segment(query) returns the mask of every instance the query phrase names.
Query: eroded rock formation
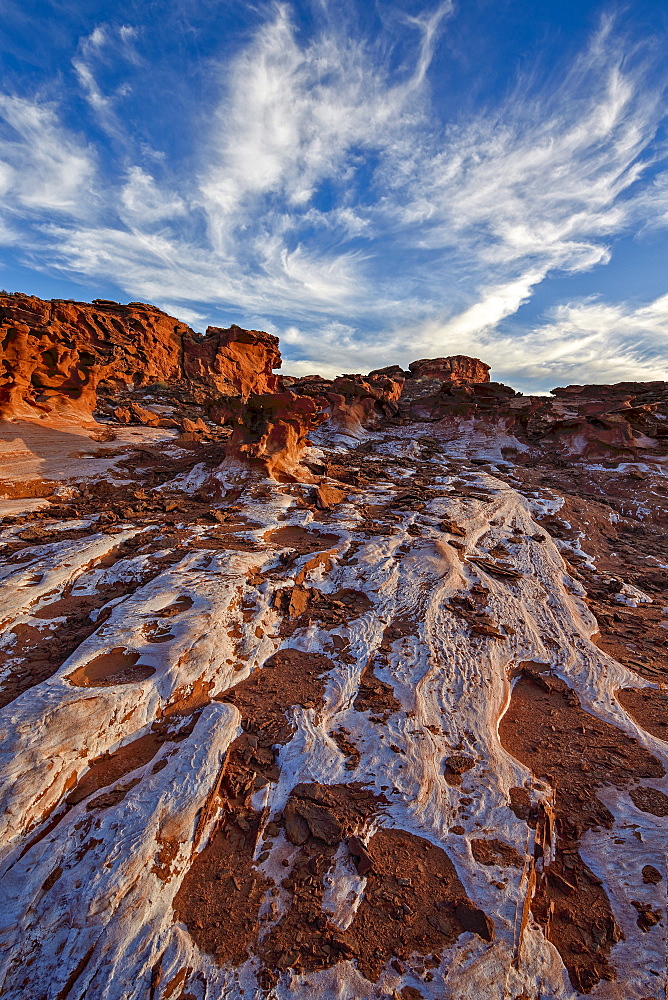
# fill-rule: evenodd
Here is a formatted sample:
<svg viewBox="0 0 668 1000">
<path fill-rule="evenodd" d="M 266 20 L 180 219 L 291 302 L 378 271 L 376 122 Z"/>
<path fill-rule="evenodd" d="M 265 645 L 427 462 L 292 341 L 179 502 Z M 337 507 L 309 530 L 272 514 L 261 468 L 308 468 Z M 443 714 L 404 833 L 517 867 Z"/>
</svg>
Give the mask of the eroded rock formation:
<svg viewBox="0 0 668 1000">
<path fill-rule="evenodd" d="M 426 379 L 456 384 L 465 383 L 484 383 L 490 381 L 490 366 L 477 359 L 461 355 L 432 359 L 422 359 L 409 364 L 409 370 L 413 377 L 419 379 Z"/>
<path fill-rule="evenodd" d="M 102 300 L 89 304 L 60 300 L 44 301 L 36 297 L 0 294 L 0 339 L 3 367 L 0 386 L 0 415 L 4 417 L 29 417 L 54 411 L 74 411 L 82 415 L 90 415 L 95 407 L 97 385 L 103 379 L 138 385 L 153 381 L 178 379 L 181 375 L 182 338 L 189 328 L 154 307 L 138 303 L 125 306 Z"/>
<path fill-rule="evenodd" d="M 226 450 L 226 456 L 229 461 L 237 461 L 278 481 L 310 481 L 312 477 L 307 468 L 301 464 L 304 453 L 310 442 L 308 434 L 328 418 L 322 407 L 324 400 L 284 392 L 271 394 L 253 395 L 245 400 L 229 402 L 229 414 L 234 420 L 234 429 Z"/>
<path fill-rule="evenodd" d="M 227 329 L 208 327 L 205 335 L 201 338 L 189 331 L 183 342 L 183 374 L 185 378 L 211 384 L 221 394 L 246 398 L 250 395 L 275 392 L 279 387 L 279 377 L 273 373 L 281 364 L 278 337 L 259 331 L 247 331 L 235 325 Z"/>
<path fill-rule="evenodd" d="M 188 326 L 152 306 L 141 303 L 120 304 L 100 299 L 91 304 L 62 300 L 45 301 L 32 296 L 1 293 L 0 306 L 0 418 L 28 418 L 69 415 L 82 419 L 91 415 L 96 406 L 98 386 L 103 383 L 112 388 L 140 387 L 152 383 L 170 383 L 186 380 L 231 397 L 276 391 L 278 383 L 272 369 L 281 366 L 277 339 L 271 335 L 234 326 L 226 330 L 209 327 L 204 336 L 198 336 Z"/>
</svg>

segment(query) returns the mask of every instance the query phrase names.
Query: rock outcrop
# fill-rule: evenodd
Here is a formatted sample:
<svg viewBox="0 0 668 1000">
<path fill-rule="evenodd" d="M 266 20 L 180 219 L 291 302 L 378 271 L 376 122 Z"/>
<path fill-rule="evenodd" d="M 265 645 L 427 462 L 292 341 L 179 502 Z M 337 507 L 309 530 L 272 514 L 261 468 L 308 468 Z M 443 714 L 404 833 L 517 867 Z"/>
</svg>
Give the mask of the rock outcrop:
<svg viewBox="0 0 668 1000">
<path fill-rule="evenodd" d="M 414 378 L 435 380 L 457 384 L 466 383 L 482 383 L 490 381 L 490 366 L 475 358 L 461 355 L 452 356 L 433 359 L 422 359 L 409 364 L 409 371 Z"/>
<path fill-rule="evenodd" d="M 309 376 L 299 379 L 292 379 L 284 377 L 283 381 L 294 393 L 319 399 L 329 417 L 328 429 L 334 432 L 341 432 L 350 436 L 359 436 L 364 434 L 365 429 L 378 427 L 384 419 L 397 415 L 405 379 L 399 368 L 400 374 L 391 377 L 380 372 L 366 376 L 355 374 L 342 375 L 330 381 L 317 376 Z"/>
<path fill-rule="evenodd" d="M 247 398 L 251 395 L 276 392 L 279 387 L 279 378 L 273 371 L 281 366 L 278 337 L 259 331 L 248 331 L 234 325 L 227 329 L 208 327 L 204 337 L 199 337 L 190 331 L 184 338 L 183 349 L 183 374 L 186 379 L 196 380 L 212 385 L 220 394 Z"/>
<path fill-rule="evenodd" d="M 209 327 L 204 337 L 196 334 L 188 326 L 153 306 L 140 303 L 121 304 L 99 299 L 90 304 L 64 300 L 45 301 L 33 296 L 1 293 L 0 306 L 0 419 L 64 416 L 80 420 L 90 418 L 96 404 L 98 386 L 103 383 L 114 388 L 141 387 L 151 383 L 197 382 L 213 393 L 246 398 L 253 393 L 274 392 L 278 387 L 278 378 L 272 371 L 281 365 L 276 336 L 232 326 L 227 330 Z"/>
<path fill-rule="evenodd" d="M 327 411 L 330 415 L 329 430 L 355 437 L 364 436 L 365 430 L 379 428 L 387 418 L 397 418 L 402 411 L 407 411 L 416 400 L 429 400 L 440 392 L 448 393 L 455 387 L 489 383 L 489 366 L 474 358 L 459 355 L 433 359 L 424 359 L 411 363 L 406 371 L 395 365 L 375 370 L 366 375 L 348 373 L 330 381 L 314 375 L 297 379 L 283 378 L 293 392 L 308 395 L 317 395 L 327 400 Z"/>
<path fill-rule="evenodd" d="M 0 347 L 3 366 L 0 376 L 0 416 L 29 418 L 51 413 L 70 413 L 83 417 L 91 415 L 95 406 L 97 387 L 101 379 L 121 384 L 142 385 L 152 381 L 167 381 L 181 378 L 182 338 L 190 328 L 152 306 L 136 303 L 125 305 L 98 299 L 91 304 L 59 300 L 45 301 L 32 296 L 1 294 L 0 299 Z"/>
<path fill-rule="evenodd" d="M 329 417 L 323 410 L 324 400 L 288 392 L 253 395 L 246 400 L 230 400 L 229 411 L 233 418 L 233 432 L 226 449 L 226 460 L 233 462 L 239 462 L 279 482 L 299 481 L 308 482 L 313 481 L 313 475 L 302 463 L 303 456 L 310 442 L 307 435 Z"/>
</svg>

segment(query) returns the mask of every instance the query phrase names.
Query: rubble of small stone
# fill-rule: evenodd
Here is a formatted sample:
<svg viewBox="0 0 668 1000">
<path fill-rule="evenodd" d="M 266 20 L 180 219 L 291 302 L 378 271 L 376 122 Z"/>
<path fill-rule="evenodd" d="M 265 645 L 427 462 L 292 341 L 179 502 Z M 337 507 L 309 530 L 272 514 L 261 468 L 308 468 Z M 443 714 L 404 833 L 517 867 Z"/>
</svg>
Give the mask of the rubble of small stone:
<svg viewBox="0 0 668 1000">
<path fill-rule="evenodd" d="M 213 997 L 484 1000 L 658 1000 L 666 993 L 668 768 L 668 475 L 668 382 L 566 387 L 528 397 L 490 379 L 488 364 L 459 355 L 331 378 L 281 376 L 277 338 L 236 327 L 199 334 L 149 305 L 66 302 L 3 294 L 0 298 L 3 381 L 0 385 L 0 769 L 2 785 L 0 994 L 13 1000 L 209 1000 Z"/>
</svg>

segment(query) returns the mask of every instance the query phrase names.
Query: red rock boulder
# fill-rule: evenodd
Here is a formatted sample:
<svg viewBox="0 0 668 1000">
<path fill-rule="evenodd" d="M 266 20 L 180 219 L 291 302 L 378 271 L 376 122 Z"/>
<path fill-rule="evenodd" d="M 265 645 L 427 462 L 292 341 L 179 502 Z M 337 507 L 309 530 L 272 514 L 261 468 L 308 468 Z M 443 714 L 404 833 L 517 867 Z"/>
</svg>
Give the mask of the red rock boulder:
<svg viewBox="0 0 668 1000">
<path fill-rule="evenodd" d="M 203 337 L 199 337 L 191 331 L 183 338 L 183 374 L 186 379 L 206 381 L 224 395 L 239 396 L 245 399 L 254 394 L 275 393 L 279 387 L 279 378 L 273 371 L 281 366 L 278 337 L 259 331 L 248 331 L 234 325 L 227 329 L 209 327 Z"/>
<path fill-rule="evenodd" d="M 236 410 L 233 432 L 226 449 L 226 460 L 240 463 L 280 482 L 302 481 L 309 482 L 315 481 L 313 475 L 301 462 L 309 443 L 308 433 L 326 420 L 328 415 L 323 411 L 324 400 L 289 392 L 278 393 L 253 395 L 246 400 L 239 399 L 230 401 L 230 410 Z"/>
</svg>

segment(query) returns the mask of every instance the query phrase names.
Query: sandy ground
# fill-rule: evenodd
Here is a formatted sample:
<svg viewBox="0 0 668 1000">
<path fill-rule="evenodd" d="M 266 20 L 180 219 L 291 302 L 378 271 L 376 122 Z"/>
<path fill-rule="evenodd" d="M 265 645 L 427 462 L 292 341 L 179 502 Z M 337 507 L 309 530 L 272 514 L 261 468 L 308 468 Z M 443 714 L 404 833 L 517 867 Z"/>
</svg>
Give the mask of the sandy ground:
<svg viewBox="0 0 668 1000">
<path fill-rule="evenodd" d="M 113 440 L 98 440 L 110 430 L 109 425 L 94 422 L 83 426 L 70 421 L 51 422 L 48 426 L 38 421 L 0 421 L 0 492 L 11 493 L 18 483 L 62 483 L 72 480 L 91 479 L 108 474 L 120 458 L 126 456 L 139 445 L 157 445 L 171 440 L 178 435 L 174 430 L 136 426 L 113 425 Z"/>
</svg>

